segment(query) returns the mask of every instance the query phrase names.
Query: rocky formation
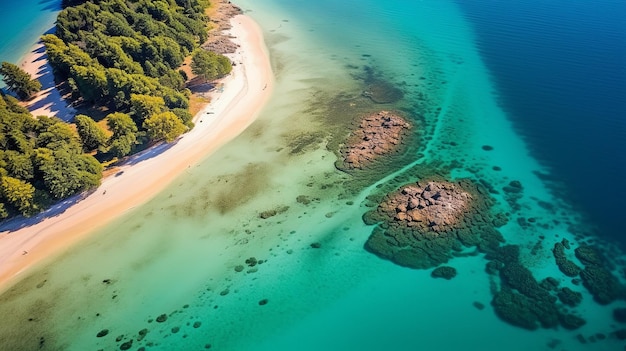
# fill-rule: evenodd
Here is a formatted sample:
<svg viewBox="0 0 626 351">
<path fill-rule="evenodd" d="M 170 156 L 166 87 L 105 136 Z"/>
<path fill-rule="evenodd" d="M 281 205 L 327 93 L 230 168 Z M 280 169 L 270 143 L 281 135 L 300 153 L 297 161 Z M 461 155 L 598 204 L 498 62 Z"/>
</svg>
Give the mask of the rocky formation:
<svg viewBox="0 0 626 351">
<path fill-rule="evenodd" d="M 397 194 L 381 205 L 383 211 L 393 216 L 396 221 L 404 222 L 409 227 L 413 227 L 425 235 L 437 235 L 457 226 L 464 212 L 472 200 L 472 196 L 454 183 L 438 182 L 431 181 L 422 185 L 418 184 L 406 186 Z"/>
<path fill-rule="evenodd" d="M 554 247 L 552 251 L 557 265 L 560 271 L 564 274 L 569 277 L 573 277 L 577 276 L 580 272 L 580 268 L 572 261 L 568 259 L 565 254 L 565 249 L 566 247 L 563 242 L 559 242 L 554 245 Z"/>
<path fill-rule="evenodd" d="M 626 308 L 617 308 L 613 310 L 613 316 L 614 320 L 620 323 L 626 323 Z"/>
<path fill-rule="evenodd" d="M 586 266 L 580 273 L 583 284 L 594 297 L 594 300 L 600 304 L 605 305 L 610 303 L 619 298 L 624 296 L 624 288 L 617 279 L 606 266 L 606 261 L 599 251 L 593 247 L 585 245 L 581 245 L 575 251 L 575 256 Z"/>
<path fill-rule="evenodd" d="M 497 248 L 503 240 L 499 232 L 494 229 L 489 212 L 490 200 L 485 194 L 486 190 L 467 180 L 452 182 L 441 180 L 425 180 L 416 183 L 405 185 L 396 192 L 387 195 L 376 209 L 365 214 L 364 221 L 368 224 L 380 223 L 365 244 L 367 250 L 383 258 L 388 259 L 400 265 L 420 269 L 435 267 L 447 262 L 455 253 L 466 247 L 476 246 L 482 252 L 489 252 Z"/>
<path fill-rule="evenodd" d="M 453 278 L 457 275 L 457 271 L 454 267 L 446 266 L 441 266 L 436 268 L 431 272 L 431 276 L 434 278 L 442 278 L 448 280 L 452 279 Z"/>
<path fill-rule="evenodd" d="M 230 38 L 225 36 L 222 32 L 231 28 L 230 19 L 239 14 L 243 13 L 241 9 L 227 0 L 212 1 L 212 5 L 217 9 L 210 14 L 210 19 L 212 26 L 211 30 L 208 33 L 208 39 L 202 46 L 206 49 L 221 54 L 235 53 L 238 47 L 238 45 L 232 42 Z"/>
<path fill-rule="evenodd" d="M 362 119 L 357 129 L 353 131 L 346 144 L 340 152 L 343 159 L 343 168 L 348 170 L 355 169 L 362 169 L 380 157 L 397 150 L 405 133 L 410 129 L 411 125 L 401 117 L 389 111 L 383 111 L 366 116 Z"/>
<path fill-rule="evenodd" d="M 574 291 L 567 287 L 564 287 L 559 291 L 557 295 L 559 299 L 562 303 L 571 307 L 574 307 L 578 305 L 582 300 L 582 294 L 579 292 Z"/>
<path fill-rule="evenodd" d="M 492 304 L 497 315 L 503 320 L 513 325 L 531 330 L 541 327 L 546 328 L 553 328 L 559 325 L 567 329 L 577 329 L 586 323 L 582 318 L 567 312 L 557 302 L 557 298 L 550 293 L 554 288 L 554 283 L 538 283 L 530 270 L 523 266 L 520 262 L 519 246 L 510 245 L 502 247 L 488 255 L 493 267 L 497 267 L 500 279 L 500 290 L 495 292 Z M 559 297 L 569 305 L 576 305 L 580 300 L 580 294 L 563 287 L 559 292 Z"/>
</svg>

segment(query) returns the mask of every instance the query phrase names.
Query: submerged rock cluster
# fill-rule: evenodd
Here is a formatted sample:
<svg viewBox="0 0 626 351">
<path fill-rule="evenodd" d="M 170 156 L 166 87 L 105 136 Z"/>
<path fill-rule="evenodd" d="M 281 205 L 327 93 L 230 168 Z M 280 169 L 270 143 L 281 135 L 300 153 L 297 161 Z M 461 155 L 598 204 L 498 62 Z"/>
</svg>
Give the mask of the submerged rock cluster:
<svg viewBox="0 0 626 351">
<path fill-rule="evenodd" d="M 593 296 L 595 301 L 600 304 L 605 305 L 625 296 L 625 289 L 607 267 L 605 257 L 594 247 L 586 245 L 582 245 L 575 249 L 575 256 L 586 267 L 580 273 L 583 284 Z"/>
<path fill-rule="evenodd" d="M 504 321 L 516 326 L 531 330 L 541 327 L 546 328 L 553 328 L 559 325 L 567 329 L 577 329 L 586 323 L 584 319 L 566 310 L 558 301 L 561 300 L 565 305 L 576 306 L 581 301 L 581 295 L 568 288 L 558 289 L 558 280 L 549 277 L 543 282 L 538 282 L 530 270 L 522 265 L 520 261 L 520 250 L 518 245 L 508 245 L 500 248 L 486 257 L 491 260 L 488 271 L 500 278 L 500 288 L 494 292 L 492 305 L 497 315 Z"/>
<path fill-rule="evenodd" d="M 375 210 L 366 213 L 363 220 L 369 224 L 379 223 L 365 244 L 367 250 L 383 258 L 388 259 L 399 265 L 420 269 L 435 267 L 446 262 L 465 247 L 476 247 L 485 253 L 496 249 L 503 240 L 499 232 L 494 229 L 493 222 L 489 213 L 490 200 L 478 185 L 468 180 L 453 182 L 442 180 L 425 180 L 403 186 L 397 191 L 387 195 Z"/>
<path fill-rule="evenodd" d="M 342 158 L 342 164 L 340 168 L 348 170 L 357 169 L 362 169 L 370 164 L 380 157 L 391 153 L 397 150 L 402 141 L 402 138 L 411 127 L 410 124 L 397 114 L 387 111 L 382 111 L 365 116 L 362 118 L 357 128 L 351 134 L 346 144 L 340 151 Z"/>
</svg>

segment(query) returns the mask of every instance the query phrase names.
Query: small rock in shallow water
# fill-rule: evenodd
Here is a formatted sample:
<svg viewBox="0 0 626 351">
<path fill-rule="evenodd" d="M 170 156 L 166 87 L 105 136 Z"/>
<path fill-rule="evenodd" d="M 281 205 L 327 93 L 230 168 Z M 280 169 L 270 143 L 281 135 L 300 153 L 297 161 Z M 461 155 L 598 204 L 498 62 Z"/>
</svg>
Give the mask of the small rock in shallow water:
<svg viewBox="0 0 626 351">
<path fill-rule="evenodd" d="M 162 323 L 166 321 L 167 320 L 167 316 L 166 314 L 162 314 L 160 315 L 156 318 L 156 320 L 157 322 Z"/>
<path fill-rule="evenodd" d="M 316 242 L 317 243 L 313 243 L 310 245 L 311 247 L 316 249 L 321 248 L 321 244 Z"/>
<path fill-rule="evenodd" d="M 220 292 L 220 294 L 221 296 L 225 296 L 229 294 L 229 289 L 226 289 Z"/>
<path fill-rule="evenodd" d="M 131 340 L 129 341 L 128 341 L 124 343 L 120 346 L 120 350 L 129 350 L 132 346 L 133 341 Z"/>
<path fill-rule="evenodd" d="M 434 278 L 443 278 L 447 280 L 449 280 L 455 277 L 457 273 L 456 269 L 452 267 L 448 266 L 441 266 L 436 268 L 431 272 L 431 276 Z"/>
<path fill-rule="evenodd" d="M 479 302 L 475 301 L 474 303 L 473 301 L 473 306 L 477 308 L 479 310 L 483 310 L 485 307 L 485 305 Z"/>
<path fill-rule="evenodd" d="M 244 268 L 244 266 L 242 265 L 238 265 L 233 269 L 237 272 L 242 272 Z"/>
<path fill-rule="evenodd" d="M 98 332 L 96 336 L 99 338 L 108 335 L 109 331 L 108 329 L 104 329 L 99 332 Z"/>
<path fill-rule="evenodd" d="M 262 306 L 267 304 L 268 303 L 268 299 L 263 299 L 261 300 L 260 300 L 258 304 Z"/>
</svg>

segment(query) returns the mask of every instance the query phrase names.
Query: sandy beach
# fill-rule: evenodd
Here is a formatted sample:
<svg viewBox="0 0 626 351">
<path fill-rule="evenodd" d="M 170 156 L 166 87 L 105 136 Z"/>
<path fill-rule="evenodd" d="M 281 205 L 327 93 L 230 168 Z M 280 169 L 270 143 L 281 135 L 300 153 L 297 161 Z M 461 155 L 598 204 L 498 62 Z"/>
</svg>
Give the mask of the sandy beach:
<svg viewBox="0 0 626 351">
<path fill-rule="evenodd" d="M 253 20 L 242 14 L 231 19 L 232 27 L 229 31 L 241 48 L 229 58 L 236 63 L 231 74 L 222 81 L 224 89 L 213 94 L 211 103 L 195 116 L 195 128 L 171 144 L 162 144 L 130 158 L 112 175 L 103 179 L 101 186 L 89 195 L 75 196 L 33 218 L 5 223 L 0 228 L 0 292 L 9 288 L 13 282 L 19 280 L 26 269 L 53 257 L 67 249 L 90 233 L 137 206 L 145 203 L 174 180 L 180 174 L 209 155 L 244 130 L 254 121 L 271 95 L 273 84 L 273 76 L 267 50 L 265 46 L 261 30 Z M 44 52 L 34 49 L 27 60 L 37 71 L 43 74 L 50 68 L 41 57 Z M 43 95 L 28 104 L 39 104 L 48 111 L 55 105 L 40 102 L 49 99 Z M 49 94 L 58 94 L 54 88 Z M 31 55 L 40 55 L 34 60 Z"/>
<path fill-rule="evenodd" d="M 32 99 L 22 103 L 31 112 L 33 116 L 38 116 L 42 115 L 49 116 L 55 116 L 65 121 L 69 121 L 74 117 L 76 110 L 69 105 L 67 101 L 63 99 L 59 91 L 55 87 L 55 83 L 51 65 L 48 63 L 47 56 L 43 42 L 38 41 L 29 51 L 22 61 L 21 68 L 30 73 L 33 78 L 39 80 L 42 85 L 41 90 Z"/>
</svg>

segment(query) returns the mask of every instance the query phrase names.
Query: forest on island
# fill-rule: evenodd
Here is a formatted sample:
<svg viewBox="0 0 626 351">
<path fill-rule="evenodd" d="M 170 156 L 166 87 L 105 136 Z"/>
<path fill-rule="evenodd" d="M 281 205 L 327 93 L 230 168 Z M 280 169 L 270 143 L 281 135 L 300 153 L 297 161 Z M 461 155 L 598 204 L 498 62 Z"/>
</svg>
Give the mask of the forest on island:
<svg viewBox="0 0 626 351">
<path fill-rule="evenodd" d="M 58 15 L 55 33 L 41 36 L 57 82 L 64 82 L 75 104 L 92 110 L 105 111 L 105 115 L 94 119 L 84 114 L 76 116 L 72 124 L 44 116 L 34 117 L 11 96 L 0 96 L 0 219 L 19 214 L 29 216 L 47 207 L 53 202 L 99 185 L 102 175 L 103 165 L 160 141 L 170 142 L 194 126 L 188 104 L 192 93 L 186 87 L 189 78 L 181 68 L 186 58 L 191 58 L 192 72 L 210 82 L 231 72 L 231 61 L 224 56 L 199 48 L 207 38 L 209 18 L 205 15 L 209 0 L 63 0 L 63 9 Z M 2 73 L 5 83 L 10 82 L 28 92 L 36 92 L 36 80 L 31 82 L 20 72 L 11 72 L 14 66 L 7 63 Z M 22 99 L 30 98 L 30 94 L 13 91 Z"/>
</svg>

